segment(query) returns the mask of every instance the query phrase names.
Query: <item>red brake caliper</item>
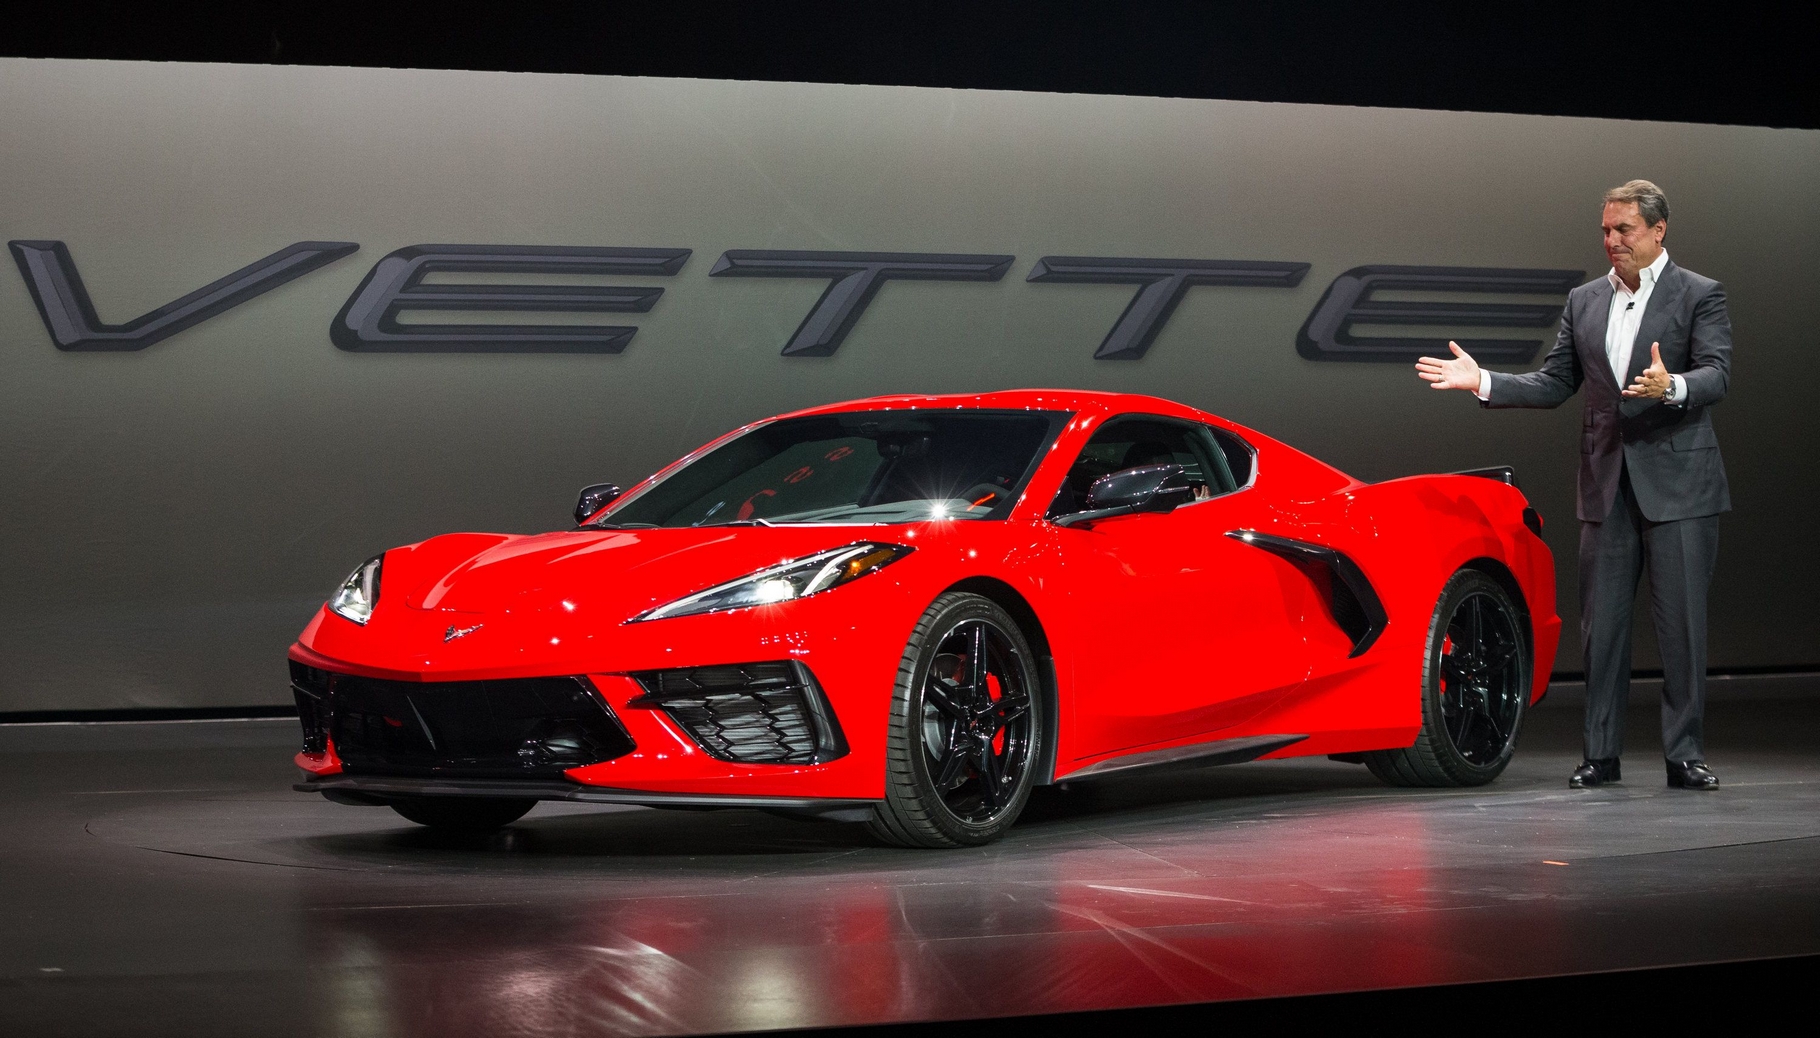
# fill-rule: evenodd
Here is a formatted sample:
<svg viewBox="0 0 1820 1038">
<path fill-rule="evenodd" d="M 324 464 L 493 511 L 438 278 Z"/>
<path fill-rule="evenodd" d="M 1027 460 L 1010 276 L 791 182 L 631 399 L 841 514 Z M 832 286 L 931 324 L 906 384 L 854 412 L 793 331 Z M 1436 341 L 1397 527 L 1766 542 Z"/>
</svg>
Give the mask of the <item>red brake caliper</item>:
<svg viewBox="0 0 1820 1038">
<path fill-rule="evenodd" d="M 996 675 L 988 673 L 987 678 L 987 688 L 992 699 L 996 701 L 1003 698 L 1002 688 Z M 1005 735 L 1002 728 L 993 736 L 992 747 L 995 754 L 1003 752 Z"/>
</svg>

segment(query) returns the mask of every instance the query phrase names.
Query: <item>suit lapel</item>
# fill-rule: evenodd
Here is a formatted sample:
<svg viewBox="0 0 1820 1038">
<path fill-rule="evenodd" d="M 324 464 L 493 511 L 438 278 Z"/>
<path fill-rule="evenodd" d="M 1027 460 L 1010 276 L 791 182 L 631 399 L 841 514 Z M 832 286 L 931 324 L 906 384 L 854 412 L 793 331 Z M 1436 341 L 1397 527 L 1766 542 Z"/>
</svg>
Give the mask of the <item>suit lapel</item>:
<svg viewBox="0 0 1820 1038">
<path fill-rule="evenodd" d="M 1583 312 L 1579 317 L 1579 327 L 1590 331 L 1582 339 L 1585 348 L 1581 367 L 1595 369 L 1600 372 L 1608 385 L 1617 386 L 1606 350 L 1606 335 L 1609 324 L 1611 302 L 1614 291 L 1608 279 L 1601 277 L 1587 295 Z"/>
<path fill-rule="evenodd" d="M 1671 260 L 1664 265 L 1661 277 L 1651 294 L 1642 317 L 1633 346 L 1624 386 L 1630 385 L 1651 363 L 1650 345 L 1660 341 L 1668 323 L 1668 315 L 1673 312 L 1683 288 L 1678 269 Z"/>
</svg>

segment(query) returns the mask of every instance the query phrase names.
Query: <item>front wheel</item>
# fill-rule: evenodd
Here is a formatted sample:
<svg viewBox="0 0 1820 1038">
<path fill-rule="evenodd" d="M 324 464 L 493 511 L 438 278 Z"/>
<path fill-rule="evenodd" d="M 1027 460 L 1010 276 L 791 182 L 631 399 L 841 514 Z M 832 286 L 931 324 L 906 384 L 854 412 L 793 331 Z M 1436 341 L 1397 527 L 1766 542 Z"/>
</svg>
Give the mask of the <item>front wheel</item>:
<svg viewBox="0 0 1820 1038">
<path fill-rule="evenodd" d="M 1532 666 L 1519 611 L 1506 590 L 1486 573 L 1462 569 L 1450 579 L 1439 597 L 1429 630 L 1422 686 L 1422 727 L 1413 747 L 1367 753 L 1363 760 L 1377 778 L 1395 786 L 1480 786 L 1495 779 L 1509 763 L 1529 696 Z"/>
<path fill-rule="evenodd" d="M 991 599 L 969 593 L 947 593 L 936 599 L 915 627 L 902 658 L 892 704 L 887 747 L 886 795 L 867 825 L 877 837 L 899 846 L 938 848 L 979 845 L 994 841 L 1013 823 L 1027 801 L 1040 757 L 1044 707 L 1031 648 L 1017 623 Z"/>
<path fill-rule="evenodd" d="M 395 799 L 390 804 L 393 810 L 408 820 L 438 830 L 470 832 L 491 832 L 515 821 L 535 807 L 536 800 L 518 798 L 413 796 Z"/>
</svg>

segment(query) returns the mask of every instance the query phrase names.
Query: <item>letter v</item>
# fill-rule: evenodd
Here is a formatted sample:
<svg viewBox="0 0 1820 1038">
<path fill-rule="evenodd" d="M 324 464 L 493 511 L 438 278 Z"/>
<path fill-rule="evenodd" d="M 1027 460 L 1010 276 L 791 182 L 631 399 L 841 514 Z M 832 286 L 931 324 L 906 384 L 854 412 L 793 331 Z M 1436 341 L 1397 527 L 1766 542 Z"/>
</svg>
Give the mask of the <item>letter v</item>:
<svg viewBox="0 0 1820 1038">
<path fill-rule="evenodd" d="M 355 242 L 297 242 L 187 295 L 124 324 L 112 325 L 101 322 L 66 245 L 60 241 L 15 240 L 8 243 L 52 340 L 59 349 L 69 351 L 130 351 L 142 349 L 359 249 Z"/>
</svg>

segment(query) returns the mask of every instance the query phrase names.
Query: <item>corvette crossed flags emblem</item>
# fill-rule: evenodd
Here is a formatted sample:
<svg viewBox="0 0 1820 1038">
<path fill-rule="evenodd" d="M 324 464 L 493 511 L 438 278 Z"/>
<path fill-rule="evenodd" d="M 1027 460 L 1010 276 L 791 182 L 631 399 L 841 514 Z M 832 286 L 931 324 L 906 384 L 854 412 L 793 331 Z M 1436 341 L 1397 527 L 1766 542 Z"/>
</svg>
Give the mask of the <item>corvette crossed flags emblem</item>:
<svg viewBox="0 0 1820 1038">
<path fill-rule="evenodd" d="M 476 624 L 471 626 L 462 628 L 458 628 L 452 625 L 447 628 L 444 635 L 444 642 L 446 643 L 466 636 L 481 628 L 483 624 Z"/>
</svg>

